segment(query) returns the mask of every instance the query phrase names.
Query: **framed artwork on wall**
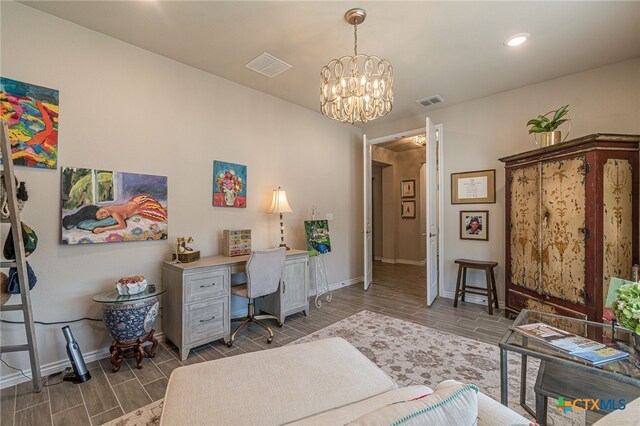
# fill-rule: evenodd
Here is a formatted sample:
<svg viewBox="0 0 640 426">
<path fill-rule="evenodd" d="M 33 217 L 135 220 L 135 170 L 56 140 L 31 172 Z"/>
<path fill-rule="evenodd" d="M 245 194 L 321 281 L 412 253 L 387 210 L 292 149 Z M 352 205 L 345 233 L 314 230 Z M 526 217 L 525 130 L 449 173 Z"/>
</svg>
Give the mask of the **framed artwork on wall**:
<svg viewBox="0 0 640 426">
<path fill-rule="evenodd" d="M 167 176 L 161 176 L 84 168 L 62 167 L 61 206 L 62 229 L 61 234 L 63 244 L 86 244 L 162 240 L 167 239 L 168 231 Z"/>
<path fill-rule="evenodd" d="M 50 169 L 57 169 L 58 147 L 59 90 L 52 89 L 28 83 L 0 77 L 0 103 L 2 107 L 2 117 L 7 121 L 14 165 Z"/>
<path fill-rule="evenodd" d="M 489 223 L 488 221 L 489 213 L 486 209 L 479 211 L 460 211 L 460 239 L 469 240 L 475 240 L 488 241 L 489 233 Z"/>
<path fill-rule="evenodd" d="M 415 197 L 415 180 L 401 180 L 401 197 L 404 198 L 411 198 Z"/>
<path fill-rule="evenodd" d="M 247 166 L 243 165 L 214 160 L 213 165 L 213 206 L 221 207 L 246 208 L 247 198 Z"/>
<path fill-rule="evenodd" d="M 490 170 L 484 170 L 467 172 L 453 173 L 451 176 L 451 204 L 467 204 L 490 203 L 495 203 L 495 169 Z"/>
<path fill-rule="evenodd" d="M 402 201 L 401 204 L 401 217 L 404 218 L 414 218 L 416 217 L 415 206 L 415 200 L 410 200 L 412 201 Z"/>
</svg>

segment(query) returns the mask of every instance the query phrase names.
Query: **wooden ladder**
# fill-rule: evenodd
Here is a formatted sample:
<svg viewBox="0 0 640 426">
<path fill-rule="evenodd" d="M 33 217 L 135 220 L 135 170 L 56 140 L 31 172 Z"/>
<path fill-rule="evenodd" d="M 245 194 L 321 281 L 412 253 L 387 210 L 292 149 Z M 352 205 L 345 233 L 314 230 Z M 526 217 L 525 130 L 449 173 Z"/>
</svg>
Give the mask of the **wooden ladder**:
<svg viewBox="0 0 640 426">
<path fill-rule="evenodd" d="M 0 135 L 0 146 L 2 155 L 3 173 L 8 202 L 13 241 L 15 249 L 16 261 L 2 261 L 0 267 L 5 268 L 16 267 L 18 276 L 21 300 L 20 304 L 5 305 L 0 308 L 1 312 L 14 311 L 22 311 L 23 315 L 26 334 L 26 344 L 0 346 L 0 354 L 9 352 L 28 351 L 30 359 L 33 391 L 40 392 L 42 388 L 41 372 L 39 362 L 29 286 L 21 221 L 17 198 L 17 188 L 11 151 L 11 145 L 6 121 L 0 120 L 2 128 Z"/>
</svg>

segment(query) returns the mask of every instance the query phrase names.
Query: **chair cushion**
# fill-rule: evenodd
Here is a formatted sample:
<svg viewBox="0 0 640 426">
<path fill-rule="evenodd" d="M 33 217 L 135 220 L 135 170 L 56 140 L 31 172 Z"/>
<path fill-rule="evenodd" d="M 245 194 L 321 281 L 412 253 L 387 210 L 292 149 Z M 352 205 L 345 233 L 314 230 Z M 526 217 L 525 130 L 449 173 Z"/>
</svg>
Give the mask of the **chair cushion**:
<svg viewBox="0 0 640 426">
<path fill-rule="evenodd" d="M 231 286 L 231 294 L 245 298 L 248 298 L 248 291 L 246 283 L 241 285 L 237 285 Z"/>
<path fill-rule="evenodd" d="M 240 355 L 178 368 L 171 374 L 165 396 L 161 425 L 222 425 L 283 424 L 339 407 L 361 401 L 396 388 L 395 382 L 372 362 L 345 340 L 341 338 L 332 338 Z"/>
<path fill-rule="evenodd" d="M 361 425 L 427 425 L 452 426 L 475 425 L 477 421 L 478 409 L 478 402 L 477 395 L 479 391 L 475 385 L 466 385 L 453 380 L 448 380 L 439 384 L 432 394 L 413 399 L 384 406 L 360 417 L 348 425 Z"/>
</svg>

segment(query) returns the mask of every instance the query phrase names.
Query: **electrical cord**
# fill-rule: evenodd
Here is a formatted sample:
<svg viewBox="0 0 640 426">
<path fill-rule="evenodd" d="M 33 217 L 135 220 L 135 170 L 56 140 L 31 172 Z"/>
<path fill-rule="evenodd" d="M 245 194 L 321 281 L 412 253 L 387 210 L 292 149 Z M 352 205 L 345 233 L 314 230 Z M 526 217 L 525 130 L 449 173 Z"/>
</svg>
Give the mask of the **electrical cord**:
<svg viewBox="0 0 640 426">
<path fill-rule="evenodd" d="M 62 324 L 73 323 L 85 320 L 92 321 L 96 321 L 100 322 L 104 320 L 100 319 L 86 317 L 83 317 L 83 318 L 73 320 L 65 321 L 48 322 L 38 321 L 34 321 L 34 323 L 44 325 L 53 325 Z M 14 321 L 2 319 L 0 319 L 0 322 L 11 324 L 23 324 L 26 322 L 22 321 Z"/>
<path fill-rule="evenodd" d="M 48 382 L 51 378 L 61 374 L 66 371 L 70 370 L 70 368 L 66 368 L 64 371 L 56 373 L 53 374 L 44 379 L 43 387 L 49 387 L 54 386 L 60 384 L 65 380 L 63 379 L 55 383 L 53 383 L 49 384 Z M 10 365 L 0 357 L 0 361 L 6 366 L 9 368 L 20 372 L 22 376 L 28 379 L 28 380 L 32 380 L 32 378 L 26 375 L 22 369 L 14 367 Z"/>
</svg>

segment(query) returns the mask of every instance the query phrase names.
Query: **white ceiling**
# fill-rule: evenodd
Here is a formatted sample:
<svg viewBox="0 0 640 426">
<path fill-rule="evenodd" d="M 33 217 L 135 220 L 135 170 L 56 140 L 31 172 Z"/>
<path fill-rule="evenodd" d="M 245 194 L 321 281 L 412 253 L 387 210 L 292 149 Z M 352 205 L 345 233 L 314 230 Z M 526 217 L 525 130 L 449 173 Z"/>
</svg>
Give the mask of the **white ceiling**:
<svg viewBox="0 0 640 426">
<path fill-rule="evenodd" d="M 389 115 L 379 120 L 394 120 L 608 64 L 640 56 L 640 2 L 588 1 L 515 2 L 347 1 L 146 1 L 22 1 L 22 3 L 167 57 L 319 112 L 319 71 L 330 59 L 353 53 L 353 28 L 344 21 L 343 14 L 352 7 L 364 7 L 368 18 L 358 29 L 358 53 L 373 54 L 388 59 L 394 67 L 394 108 Z M 244 65 L 265 50 L 294 67 L 272 79 L 246 69 Z M 531 40 L 520 48 L 507 49 L 502 42 L 510 36 L 522 32 L 531 33 Z M 424 108 L 414 101 L 437 94 L 444 98 L 444 103 Z"/>
</svg>

